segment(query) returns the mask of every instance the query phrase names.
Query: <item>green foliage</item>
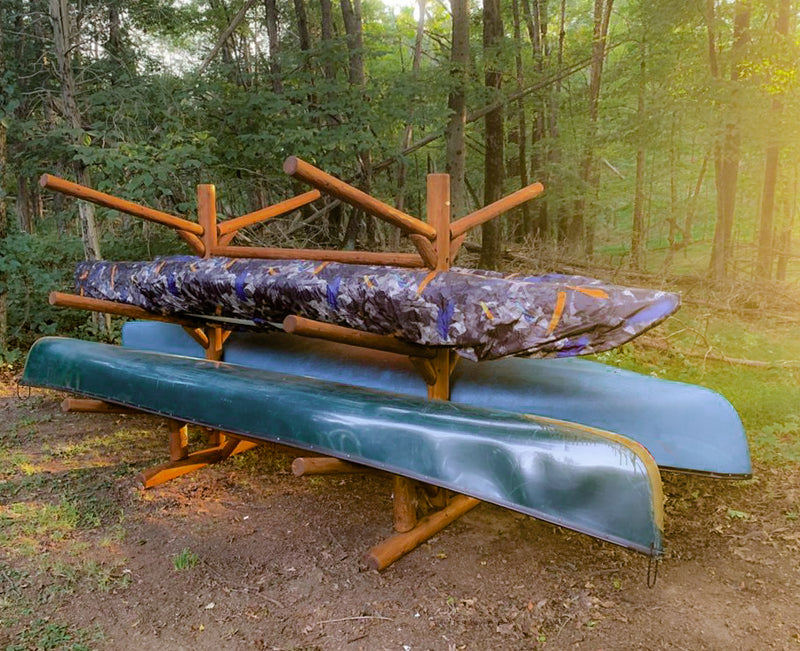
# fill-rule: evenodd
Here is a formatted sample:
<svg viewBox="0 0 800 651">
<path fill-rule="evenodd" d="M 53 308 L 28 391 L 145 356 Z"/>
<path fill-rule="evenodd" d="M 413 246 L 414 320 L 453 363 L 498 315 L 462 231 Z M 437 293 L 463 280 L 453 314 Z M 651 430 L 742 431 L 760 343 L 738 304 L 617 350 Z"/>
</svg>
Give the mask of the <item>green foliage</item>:
<svg viewBox="0 0 800 651">
<path fill-rule="evenodd" d="M 442 131 L 448 119 L 447 97 L 455 85 L 450 72 L 450 17 L 445 4 L 428 3 L 420 69 L 411 72 L 416 23 L 413 9 L 392 10 L 378 0 L 362 2 L 366 87 L 348 83 L 349 53 L 339 10 L 334 11 L 333 38 L 322 41 L 319 4 L 306 1 L 311 37 L 310 50 L 299 50 L 297 18 L 289 4 L 280 11 L 276 60 L 270 62 L 263 4 L 257 2 L 214 60 L 198 75 L 198 65 L 243 3 L 156 0 L 71 3 L 83 30 L 71 63 L 76 76 L 81 129 L 64 117 L 46 6 L 2 0 L 4 69 L 0 70 L 0 118 L 8 128 L 8 164 L 0 183 L 10 198 L 10 216 L 25 198 L 36 205 L 35 179 L 44 171 L 73 178 L 76 163 L 86 166 L 92 184 L 100 190 L 193 219 L 197 183 L 215 182 L 223 218 L 249 212 L 303 189 L 281 174 L 282 161 L 296 154 L 343 178 L 362 182 L 358 156 L 368 150 L 373 164 L 397 153 L 407 125 L 416 139 Z M 509 2 L 504 5 L 505 41 L 492 53 L 482 50 L 480 6 L 472 6 L 468 110 L 472 112 L 521 88 L 554 78 L 568 66 L 583 65 L 572 74 L 506 106 L 506 190 L 517 190 L 522 135 L 526 139 L 530 180 L 543 179 L 549 190 L 534 206 L 547 205 L 546 240 L 582 201 L 602 259 L 624 264 L 629 250 L 637 148 L 646 151 L 648 265 L 660 269 L 672 238 L 687 239 L 668 224 L 683 226 L 691 207 L 693 243 L 671 261 L 674 270 L 696 272 L 707 267 L 716 211 L 712 157 L 699 196 L 689 201 L 703 160 L 739 125 L 742 156 L 735 233 L 744 242 L 754 238 L 763 171 L 763 149 L 776 135 L 764 116 L 777 97 L 785 108 L 778 131 L 784 144 L 778 202 L 790 207 L 800 136 L 795 115 L 800 104 L 800 91 L 794 63 L 799 57 L 797 37 L 777 38 L 773 5 L 754 3 L 748 38 L 735 68 L 732 46 L 735 3 L 717 3 L 713 28 L 719 69 L 714 76 L 708 60 L 708 28 L 704 13 L 680 0 L 615 2 L 603 75 L 599 119 L 590 149 L 597 161 L 598 187 L 585 181 L 582 170 L 589 137 L 587 83 L 592 43 L 592 3 L 583 0 L 568 5 L 562 51 L 559 44 L 560 14 L 553 6 L 547 15 L 547 54 L 536 58 L 526 23 L 515 41 Z M 14 232 L 0 246 L 0 283 L 8 280 L 11 351 L 0 351 L 4 364 L 39 335 L 55 333 L 93 335 L 87 316 L 53 309 L 45 301 L 47 291 L 70 288 L 71 268 L 82 255 L 74 200 L 46 194 L 31 236 Z M 173 232 L 100 208 L 97 217 L 105 258 L 135 259 L 183 249 Z M 402 159 L 406 166 L 405 210 L 423 214 L 425 174 L 446 168 L 442 140 Z M 483 181 L 482 120 L 467 124 L 468 168 L 472 208 L 480 207 Z M 302 245 L 339 245 L 348 214 L 321 221 L 300 236 Z M 398 192 L 396 166 L 370 178 L 370 192 L 392 203 Z M 505 72 L 501 92 L 488 95 L 483 84 L 483 68 L 494 60 Z M 289 243 L 278 225 L 253 234 L 258 242 L 275 246 Z M 643 116 L 637 110 L 642 41 L 646 43 Z M 791 224 L 791 208 L 778 215 L 777 231 Z M 273 90 L 271 65 L 279 63 L 280 91 Z M 519 111 L 525 113 L 527 133 L 520 134 Z M 522 61 L 521 77 L 516 79 L 515 56 Z M 377 240 L 383 244 L 389 231 L 380 229 Z"/>
<path fill-rule="evenodd" d="M 0 279 L 4 279 L 8 294 L 8 314 L 10 347 L 26 347 L 37 337 L 67 332 L 76 332 L 86 327 L 87 315 L 58 310 L 48 305 L 47 297 L 50 291 L 69 289 L 74 262 L 80 258 L 81 244 L 76 238 L 69 238 L 55 232 L 35 237 L 17 232 L 0 242 Z M 9 356 L 13 359 L 13 353 L 4 353 Z"/>
</svg>

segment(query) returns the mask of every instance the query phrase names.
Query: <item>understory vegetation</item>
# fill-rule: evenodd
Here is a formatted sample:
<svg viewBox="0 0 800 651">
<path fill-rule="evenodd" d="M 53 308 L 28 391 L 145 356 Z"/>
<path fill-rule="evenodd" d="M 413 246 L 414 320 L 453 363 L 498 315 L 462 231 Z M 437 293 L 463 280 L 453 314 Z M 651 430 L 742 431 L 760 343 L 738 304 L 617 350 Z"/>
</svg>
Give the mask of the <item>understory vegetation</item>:
<svg viewBox="0 0 800 651">
<path fill-rule="evenodd" d="M 71 288 L 71 269 L 80 258 L 141 259 L 186 249 L 172 231 L 104 208 L 96 208 L 39 188 L 41 173 L 54 174 L 154 208 L 195 219 L 195 185 L 215 183 L 220 219 L 244 214 L 306 190 L 281 172 L 284 158 L 295 154 L 411 214 L 425 217 L 425 174 L 444 171 L 451 173 L 453 213 L 457 218 L 537 180 L 545 183 L 545 195 L 471 235 L 468 249 L 480 253 L 465 263 L 496 268 L 525 264 L 529 269 L 572 270 L 605 278 L 627 268 L 636 284 L 678 286 L 687 275 L 715 287 L 750 283 L 734 300 L 754 307 L 776 287 L 791 288 L 798 278 L 792 236 L 797 227 L 799 147 L 797 8 L 791 0 L 650 3 L 636 0 L 510 0 L 418 2 L 275 0 L 149 0 L 145 2 L 49 0 L 0 0 L 0 356 L 13 362 L 37 336 L 58 332 L 98 336 L 87 316 L 54 309 L 45 300 L 47 291 Z M 278 221 L 237 235 L 243 244 L 411 250 L 392 228 L 325 198 Z"/>
</svg>

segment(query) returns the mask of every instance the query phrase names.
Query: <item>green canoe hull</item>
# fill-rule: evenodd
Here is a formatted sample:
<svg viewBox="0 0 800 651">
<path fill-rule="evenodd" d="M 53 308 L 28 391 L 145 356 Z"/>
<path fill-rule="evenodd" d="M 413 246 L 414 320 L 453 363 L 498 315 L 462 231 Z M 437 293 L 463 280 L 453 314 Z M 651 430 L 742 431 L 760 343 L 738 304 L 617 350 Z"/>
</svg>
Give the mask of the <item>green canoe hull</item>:
<svg viewBox="0 0 800 651">
<path fill-rule="evenodd" d="M 578 425 L 507 412 L 419 398 L 179 356 L 147 352 L 65 338 L 43 338 L 29 352 L 22 383 L 85 395 L 167 417 L 240 434 L 251 439 L 275 442 L 348 460 L 446 488 L 654 556 L 661 552 L 663 524 L 661 481 L 655 462 L 644 447 L 619 435 Z"/>
</svg>

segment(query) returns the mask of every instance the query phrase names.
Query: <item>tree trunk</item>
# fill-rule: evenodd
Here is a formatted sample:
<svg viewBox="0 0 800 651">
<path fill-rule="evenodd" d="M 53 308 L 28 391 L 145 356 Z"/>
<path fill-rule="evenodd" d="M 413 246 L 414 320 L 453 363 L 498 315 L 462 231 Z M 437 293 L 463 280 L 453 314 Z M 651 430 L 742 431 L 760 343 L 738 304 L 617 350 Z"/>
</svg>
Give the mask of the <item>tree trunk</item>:
<svg viewBox="0 0 800 651">
<path fill-rule="evenodd" d="M 50 0 L 50 16 L 53 29 L 54 44 L 60 82 L 64 116 L 76 134 L 83 133 L 82 121 L 76 99 L 75 84 L 71 63 L 73 46 L 71 22 L 67 0 Z M 96 226 L 93 204 L 81 200 L 78 205 L 85 260 L 101 260 L 100 242 Z M 77 181 L 80 185 L 91 186 L 91 181 L 86 167 L 79 161 L 74 161 L 74 169 Z M 102 335 L 107 331 L 108 319 L 93 318 L 96 327 Z M 79 135 L 75 135 L 76 144 L 80 143 L 83 138 Z"/>
<path fill-rule="evenodd" d="M 283 87 L 282 88 L 281 69 L 279 55 L 280 48 L 278 34 L 278 12 L 276 0 L 265 0 L 265 11 L 266 25 L 269 44 L 269 67 L 273 92 L 277 94 L 282 93 Z"/>
<path fill-rule="evenodd" d="M 56 57 L 58 66 L 64 115 L 71 127 L 77 132 L 82 132 L 82 121 L 76 98 L 74 77 L 71 65 L 72 37 L 69 10 L 66 0 L 50 0 L 51 21 L 53 26 Z M 100 245 L 95 222 L 94 209 L 91 203 L 82 201 L 78 203 L 85 256 L 87 260 L 101 260 Z M 85 166 L 79 161 L 75 161 L 74 168 L 77 180 L 81 185 L 92 186 Z M 80 136 L 76 136 L 76 145 L 80 140 Z"/>
<path fill-rule="evenodd" d="M 298 32 L 300 50 L 306 54 L 311 48 L 311 38 L 309 30 L 307 14 L 304 0 L 294 0 L 294 6 Z"/>
<path fill-rule="evenodd" d="M 646 238 L 645 228 L 644 209 L 645 194 L 644 185 L 646 154 L 645 149 L 645 120 L 646 62 L 646 42 L 643 34 L 640 44 L 640 70 L 638 92 L 638 100 L 637 119 L 638 125 L 637 142 L 635 192 L 634 201 L 631 251 L 631 267 L 637 271 L 641 270 L 644 259 L 644 245 Z"/>
<path fill-rule="evenodd" d="M 715 180 L 717 199 L 717 216 L 710 265 L 710 270 L 713 278 L 718 281 L 726 278 L 732 254 L 732 238 L 740 154 L 740 131 L 737 117 L 729 113 L 724 131 L 723 141 L 715 147 Z M 745 0 L 737 0 L 734 10 L 734 37 L 730 78 L 734 82 L 732 92 L 735 97 L 740 65 L 748 36 L 750 17 L 750 4 Z M 710 65 L 712 73 L 720 74 L 715 50 L 715 26 L 713 0 L 708 1 L 708 18 Z"/>
<path fill-rule="evenodd" d="M 593 256 L 594 234 L 593 215 L 587 215 L 587 194 L 591 199 L 589 205 L 593 204 L 598 189 L 599 179 L 594 150 L 596 145 L 597 125 L 602 74 L 605 57 L 607 37 L 613 0 L 594 0 L 594 11 L 592 57 L 588 103 L 589 117 L 581 171 L 582 189 L 584 195 L 576 202 L 574 214 L 571 218 L 567 228 L 567 239 L 576 244 L 583 241 L 583 250 L 589 256 Z"/>
<path fill-rule="evenodd" d="M 527 164 L 527 127 L 524 100 L 519 100 L 517 107 L 518 139 L 518 153 L 517 164 L 521 187 L 526 187 L 530 183 Z M 513 28 L 515 43 L 515 60 L 517 91 L 521 91 L 524 86 L 524 73 L 521 48 L 522 43 L 520 19 L 519 0 L 512 0 Z M 525 236 L 531 233 L 532 219 L 530 206 L 528 201 L 521 206 L 521 223 L 515 230 L 516 240 L 524 241 Z"/>
<path fill-rule="evenodd" d="M 363 32 L 360 0 L 340 0 L 340 4 L 347 38 L 348 56 L 348 78 L 351 86 L 364 89 L 366 82 L 363 55 Z M 358 152 L 361 181 L 359 188 L 369 193 L 371 185 L 372 167 L 370 150 L 363 149 Z M 362 220 L 360 211 L 353 211 L 345 233 L 343 248 L 350 249 L 355 247 L 360 226 Z M 367 228 L 367 237 L 369 244 L 374 244 L 375 238 L 375 223 L 373 218 L 366 216 Z"/>
<path fill-rule="evenodd" d="M 504 162 L 504 121 L 502 104 L 488 113 L 484 118 L 485 138 L 484 179 L 484 206 L 501 198 L 503 194 Z M 483 0 L 483 40 L 486 65 L 485 72 L 485 85 L 491 94 L 495 94 L 500 90 L 502 78 L 500 57 L 503 35 L 503 28 L 500 10 L 500 0 Z M 482 225 L 482 245 L 479 266 L 488 269 L 495 269 L 499 268 L 501 240 L 501 222 L 495 219 Z"/>
<path fill-rule="evenodd" d="M 213 11 L 219 14 L 228 26 L 223 32 L 216 44 L 200 65 L 200 72 L 209 65 L 218 52 L 222 50 L 222 59 L 230 82 L 245 87 L 241 72 L 240 63 L 235 51 L 235 44 L 233 38 L 233 33 L 238 23 L 244 16 L 247 6 L 243 5 L 237 16 L 231 17 L 229 9 L 223 0 L 210 0 L 210 5 Z"/>
<path fill-rule="evenodd" d="M 35 204 L 33 199 L 29 181 L 24 174 L 17 174 L 17 195 L 16 206 L 17 224 L 20 231 L 29 234 L 33 234 L 33 228 Z"/>
<path fill-rule="evenodd" d="M 325 51 L 323 54 L 323 69 L 324 75 L 327 80 L 334 80 L 336 72 L 333 60 L 333 18 L 331 0 L 320 0 L 321 22 L 321 40 L 325 47 Z"/>
<path fill-rule="evenodd" d="M 418 7 L 419 15 L 415 39 L 411 71 L 413 80 L 417 78 L 421 62 L 422 48 L 424 33 L 425 20 L 426 0 L 418 0 Z M 405 160 L 401 158 L 398 163 L 397 178 L 397 188 L 395 205 L 400 210 L 405 210 L 405 199 L 407 166 Z M 413 104 L 409 108 L 409 121 L 406 125 L 401 141 L 400 151 L 404 150 L 410 145 L 413 133 L 413 128 L 411 121 L 413 114 Z M 396 249 L 399 243 L 399 229 L 394 229 L 390 237 L 392 248 Z"/>
<path fill-rule="evenodd" d="M 451 196 L 452 212 L 454 217 L 463 216 L 467 211 L 466 166 L 466 147 L 465 140 L 466 118 L 466 98 L 469 66 L 470 46 L 469 39 L 470 25 L 468 0 L 451 0 L 452 12 L 452 43 L 450 69 L 452 84 L 448 99 L 448 107 L 451 113 L 446 129 L 446 170 L 451 178 Z"/>
<path fill-rule="evenodd" d="M 693 240 L 693 235 L 694 219 L 696 212 L 697 203 L 700 193 L 708 165 L 709 154 L 705 154 L 700 171 L 697 178 L 694 190 L 690 196 L 688 201 L 683 231 L 684 233 L 684 246 L 688 246 Z"/>
<path fill-rule="evenodd" d="M 770 130 L 770 141 L 766 151 L 764 181 L 762 193 L 761 213 L 756 271 L 757 278 L 767 279 L 771 277 L 773 254 L 773 219 L 775 199 L 775 190 L 778 174 L 780 151 L 782 143 L 781 134 L 783 130 L 780 126 L 783 104 L 779 96 L 774 96 L 771 105 L 770 118 L 768 122 Z M 775 28 L 777 44 L 779 51 L 785 51 L 789 25 L 789 20 L 791 0 L 781 0 Z"/>
<path fill-rule="evenodd" d="M 4 249 L 8 226 L 7 217 L 7 207 L 5 187 L 7 168 L 7 130 L 5 120 L 0 120 L 0 249 Z M 5 273 L 0 270 L 0 355 L 8 349 L 8 337 L 7 279 Z M 4 51 L 5 37 L 4 29 L 5 25 L 5 16 L 4 7 L 0 4 L 0 79 L 4 79 L 6 74 Z M 0 103 L 4 106 L 8 106 L 7 88 L 0 88 Z"/>
<path fill-rule="evenodd" d="M 363 57 L 363 43 L 362 28 L 361 5 L 359 0 L 340 0 L 342 15 L 347 37 L 347 44 L 349 56 L 349 81 L 352 86 L 364 86 L 365 80 Z"/>
<path fill-rule="evenodd" d="M 108 53 L 120 63 L 123 55 L 123 39 L 119 7 L 112 3 L 108 9 L 109 35 L 106 47 Z"/>
<path fill-rule="evenodd" d="M 560 7 L 558 43 L 556 60 L 558 75 L 554 88 L 550 95 L 549 134 L 551 143 L 549 149 L 549 173 L 545 180 L 548 184 L 557 175 L 562 159 L 559 128 L 558 124 L 561 98 L 563 60 L 565 36 L 566 14 L 566 0 L 561 0 Z M 543 219 L 547 222 L 547 227 L 552 233 L 553 227 L 549 224 L 555 224 L 557 229 L 561 231 L 565 229 L 563 210 L 563 199 L 556 193 L 548 193 L 548 197 L 540 202 L 543 204 L 539 209 Z"/>
<path fill-rule="evenodd" d="M 546 0 L 532 0 L 532 7 L 528 0 L 521 0 L 521 7 L 533 51 L 534 68 L 540 75 L 544 77 L 544 61 L 546 46 L 545 39 L 546 27 L 543 23 L 543 18 L 546 14 Z M 547 158 L 547 151 L 543 151 L 543 142 L 546 136 L 547 123 L 546 114 L 548 109 L 550 89 L 543 89 L 540 100 L 534 104 L 533 120 L 531 130 L 531 141 L 530 164 L 531 174 L 537 178 L 544 178 L 544 163 Z M 537 237 L 547 232 L 549 228 L 547 206 L 546 202 L 538 202 L 532 207 L 535 212 L 528 227 L 528 233 Z"/>
<path fill-rule="evenodd" d="M 787 193 L 784 199 L 784 212 L 785 216 L 780 244 L 781 253 L 778 258 L 776 273 L 776 279 L 781 281 L 786 280 L 786 275 L 789 258 L 792 255 L 791 250 L 792 232 L 798 204 L 798 167 L 795 163 L 793 178 L 793 188 L 791 194 Z"/>
</svg>

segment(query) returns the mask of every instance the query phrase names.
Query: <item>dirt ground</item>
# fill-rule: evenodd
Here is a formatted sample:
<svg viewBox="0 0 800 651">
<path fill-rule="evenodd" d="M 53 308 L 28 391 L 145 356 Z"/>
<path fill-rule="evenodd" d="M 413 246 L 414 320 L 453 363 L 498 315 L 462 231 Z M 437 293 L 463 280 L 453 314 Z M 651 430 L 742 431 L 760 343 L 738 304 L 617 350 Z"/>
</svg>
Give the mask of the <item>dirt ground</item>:
<svg viewBox="0 0 800 651">
<path fill-rule="evenodd" d="M 263 447 L 144 492 L 136 482 L 139 471 L 166 459 L 166 429 L 162 420 L 146 416 L 63 414 L 59 408 L 60 394 L 38 391 L 22 402 L 5 382 L 0 397 L 0 649 L 148 649 L 498 649 L 800 649 L 800 478 L 794 467 L 756 467 L 754 479 L 743 483 L 666 474 L 666 551 L 655 587 L 647 588 L 648 558 L 484 503 L 382 573 L 363 569 L 362 553 L 391 534 L 390 479 L 380 474 L 294 478 L 289 469 L 293 457 Z"/>
</svg>

